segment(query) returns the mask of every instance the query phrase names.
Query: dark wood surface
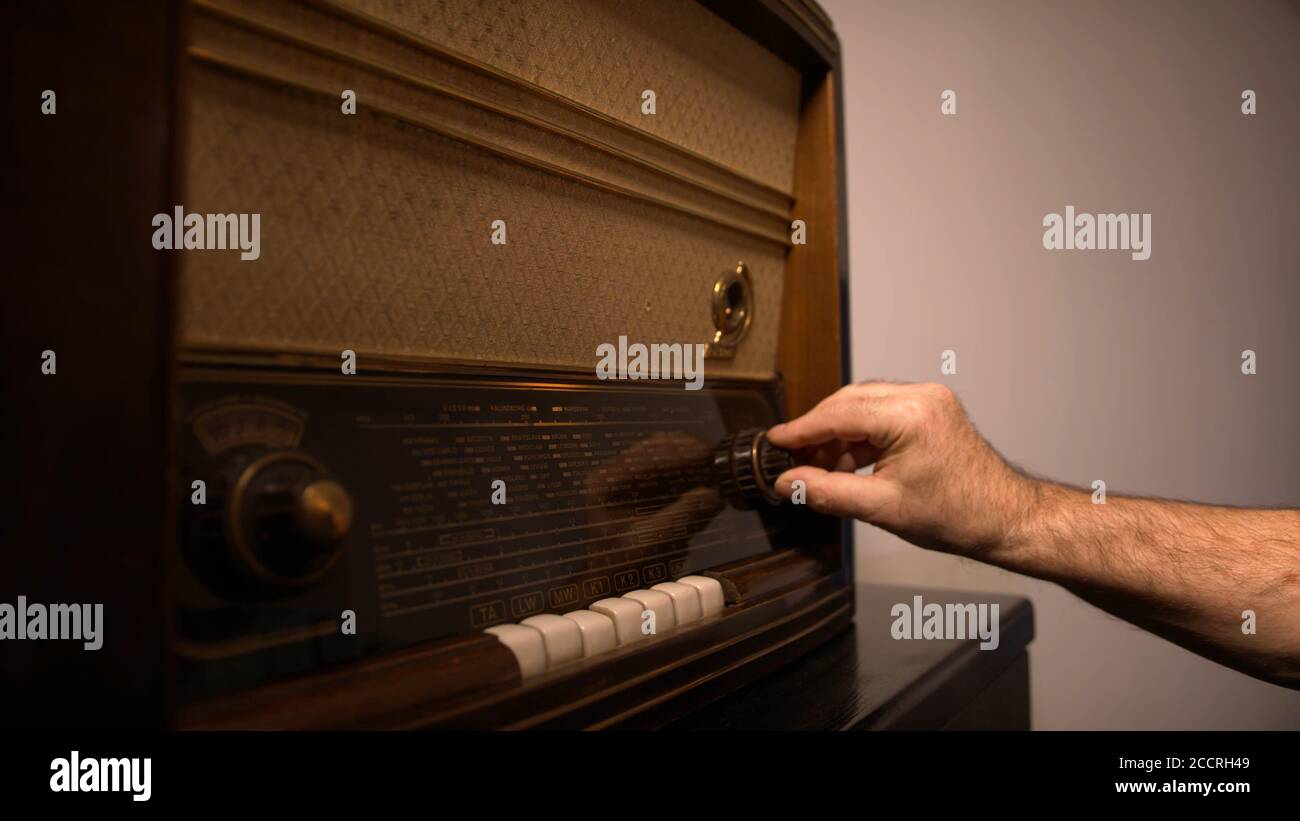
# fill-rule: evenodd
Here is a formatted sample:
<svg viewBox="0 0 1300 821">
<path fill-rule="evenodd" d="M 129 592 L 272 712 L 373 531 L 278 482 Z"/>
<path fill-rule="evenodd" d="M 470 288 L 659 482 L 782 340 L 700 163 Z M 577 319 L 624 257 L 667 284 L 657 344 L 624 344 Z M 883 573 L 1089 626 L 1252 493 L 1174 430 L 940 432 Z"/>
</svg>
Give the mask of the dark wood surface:
<svg viewBox="0 0 1300 821">
<path fill-rule="evenodd" d="M 125 3 L 5 3 L 0 26 L 7 38 L 6 195 L 13 213 L 5 267 L 4 317 L 0 329 L 8 364 L 0 378 L 0 395 L 5 396 L 0 442 L 11 487 L 0 503 L 0 602 L 102 604 L 102 648 L 87 653 L 79 642 L 6 641 L 0 653 L 0 728 L 130 728 L 161 726 L 164 714 L 163 544 L 169 537 L 179 479 L 166 474 L 169 415 L 167 364 L 171 345 L 171 256 L 151 247 L 152 218 L 175 205 L 168 188 L 173 141 L 174 6 L 166 0 Z M 41 114 L 42 91 L 56 92 L 56 114 Z M 43 350 L 56 353 L 56 373 L 42 373 Z"/>
<path fill-rule="evenodd" d="M 184 729 L 213 729 L 302 730 L 380 726 L 393 713 L 475 691 L 481 693 L 496 692 L 518 684 L 521 675 L 513 654 L 491 634 L 478 633 L 400 652 L 376 660 L 289 681 L 276 683 L 182 709 L 177 725 Z"/>
<path fill-rule="evenodd" d="M 852 626 L 822 646 L 777 671 L 669 725 L 669 729 L 726 730 L 957 729 L 1029 729 L 1028 646 L 1034 635 L 1032 603 L 1021 597 L 897 587 L 857 585 L 857 612 Z M 925 603 L 995 603 L 999 605 L 999 644 L 996 649 L 980 650 L 978 640 L 897 640 L 891 637 L 891 607 L 901 602 L 910 604 L 918 593 Z"/>
</svg>

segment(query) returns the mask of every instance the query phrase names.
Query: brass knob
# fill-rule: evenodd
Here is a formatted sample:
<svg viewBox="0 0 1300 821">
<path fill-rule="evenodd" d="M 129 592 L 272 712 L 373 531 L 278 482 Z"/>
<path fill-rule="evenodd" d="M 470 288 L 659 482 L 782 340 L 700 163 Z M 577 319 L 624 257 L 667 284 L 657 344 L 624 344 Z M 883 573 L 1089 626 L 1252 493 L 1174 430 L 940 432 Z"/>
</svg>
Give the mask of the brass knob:
<svg viewBox="0 0 1300 821">
<path fill-rule="evenodd" d="M 344 540 L 352 525 L 355 510 L 351 496 L 341 484 L 329 476 L 324 466 L 312 457 L 298 451 L 281 451 L 264 454 L 242 469 L 231 493 L 228 510 L 229 542 L 234 557 L 244 573 L 265 588 L 302 587 L 321 579 L 339 558 Z"/>
<path fill-rule="evenodd" d="M 331 479 L 318 479 L 307 484 L 298 491 L 294 514 L 297 525 L 304 537 L 317 544 L 324 546 L 332 546 L 340 543 L 350 530 L 353 516 L 352 499 L 342 485 Z"/>
<path fill-rule="evenodd" d="M 753 319 L 753 286 L 747 266 L 742 262 L 737 262 L 735 268 L 725 273 L 715 281 L 711 293 L 711 316 L 715 331 L 705 354 L 712 358 L 732 358 L 737 347 L 748 331 Z"/>
</svg>

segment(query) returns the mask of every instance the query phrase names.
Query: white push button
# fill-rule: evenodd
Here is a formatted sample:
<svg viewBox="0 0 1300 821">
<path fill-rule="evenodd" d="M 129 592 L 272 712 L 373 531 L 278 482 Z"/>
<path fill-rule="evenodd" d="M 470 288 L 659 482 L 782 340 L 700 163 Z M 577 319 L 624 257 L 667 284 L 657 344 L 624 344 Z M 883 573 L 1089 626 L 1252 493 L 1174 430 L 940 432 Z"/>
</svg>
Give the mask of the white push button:
<svg viewBox="0 0 1300 821">
<path fill-rule="evenodd" d="M 663 592 L 647 590 L 636 590 L 624 595 L 624 598 L 638 602 L 647 610 L 654 612 L 655 616 L 655 634 L 661 634 L 672 629 L 676 626 L 676 622 L 672 599 Z"/>
<path fill-rule="evenodd" d="M 533 628 L 517 624 L 506 624 L 487 628 L 483 631 L 494 635 L 515 655 L 523 680 L 546 672 L 547 667 L 547 658 L 544 640 L 541 633 Z"/>
<path fill-rule="evenodd" d="M 583 655 L 583 646 L 581 632 L 576 623 L 559 615 L 543 614 L 524 619 L 520 624 L 536 629 L 543 637 L 547 658 L 547 670 L 554 669 L 563 664 L 580 659 Z"/>
<path fill-rule="evenodd" d="M 672 601 L 677 625 L 683 625 L 698 621 L 703 617 L 702 605 L 699 591 L 694 587 L 676 582 L 666 582 L 652 586 L 651 590 L 661 592 L 669 596 Z"/>
<path fill-rule="evenodd" d="M 699 592 L 702 608 L 703 617 L 707 618 L 722 612 L 725 606 L 725 599 L 722 587 L 719 581 L 709 577 L 693 575 L 680 578 L 677 583 L 692 586 Z"/>
<path fill-rule="evenodd" d="M 644 608 L 640 603 L 626 598 L 606 598 L 593 603 L 589 609 L 609 617 L 613 622 L 618 643 L 622 645 L 645 638 L 641 631 L 641 614 Z"/>
<path fill-rule="evenodd" d="M 573 621 L 581 633 L 583 657 L 591 657 L 615 649 L 618 644 L 614 622 L 609 616 L 590 610 L 579 610 L 564 614 L 563 618 Z"/>
</svg>

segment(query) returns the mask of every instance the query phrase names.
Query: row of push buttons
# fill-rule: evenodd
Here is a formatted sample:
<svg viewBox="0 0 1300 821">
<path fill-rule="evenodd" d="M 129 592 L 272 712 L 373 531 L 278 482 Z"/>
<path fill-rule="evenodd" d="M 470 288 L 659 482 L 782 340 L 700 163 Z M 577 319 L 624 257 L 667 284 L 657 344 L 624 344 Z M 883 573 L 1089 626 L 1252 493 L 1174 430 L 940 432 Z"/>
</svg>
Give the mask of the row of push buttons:
<svg viewBox="0 0 1300 821">
<path fill-rule="evenodd" d="M 686 576 L 677 581 L 658 584 L 647 590 L 632 591 L 620 598 L 606 598 L 593 603 L 589 609 L 575 611 L 562 615 L 546 614 L 529 617 L 516 624 L 506 624 L 485 629 L 515 654 L 523 678 L 527 679 L 573 661 L 598 655 L 648 637 L 642 630 L 644 611 L 654 612 L 655 635 L 720 613 L 724 607 L 724 593 L 718 580 L 702 576 Z"/>
</svg>

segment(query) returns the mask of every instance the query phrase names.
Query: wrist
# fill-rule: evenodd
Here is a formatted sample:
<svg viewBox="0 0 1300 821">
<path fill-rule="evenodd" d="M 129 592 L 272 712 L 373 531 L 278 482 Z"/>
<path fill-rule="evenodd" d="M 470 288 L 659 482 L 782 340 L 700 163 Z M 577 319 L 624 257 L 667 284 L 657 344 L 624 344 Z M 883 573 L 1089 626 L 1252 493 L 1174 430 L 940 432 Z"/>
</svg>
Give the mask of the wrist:
<svg viewBox="0 0 1300 821">
<path fill-rule="evenodd" d="M 1003 564 L 1019 564 L 1030 551 L 1048 541 L 1056 511 L 1060 505 L 1060 488 L 1051 482 L 1017 474 L 1017 486 L 1014 502 L 1008 506 L 1008 521 L 1005 531 L 1005 537 L 999 545 L 997 560 Z"/>
</svg>

